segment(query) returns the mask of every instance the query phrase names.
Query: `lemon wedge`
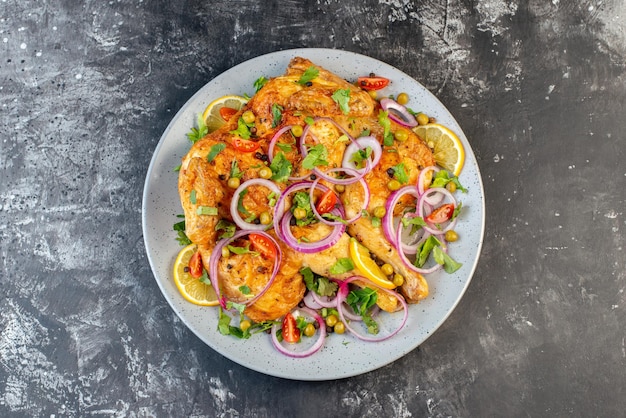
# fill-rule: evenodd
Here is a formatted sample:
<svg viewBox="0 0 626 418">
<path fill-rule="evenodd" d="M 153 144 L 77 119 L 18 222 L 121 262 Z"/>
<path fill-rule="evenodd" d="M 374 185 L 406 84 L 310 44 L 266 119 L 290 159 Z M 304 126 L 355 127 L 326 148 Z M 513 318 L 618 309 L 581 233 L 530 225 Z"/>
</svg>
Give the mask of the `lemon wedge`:
<svg viewBox="0 0 626 418">
<path fill-rule="evenodd" d="M 192 257 L 197 251 L 197 244 L 190 244 L 182 249 L 179 253 L 174 263 L 173 274 L 174 281 L 182 296 L 188 301 L 197 305 L 206 306 L 218 306 L 218 299 L 212 286 L 204 283 L 198 278 L 194 278 L 189 272 L 189 263 Z"/>
<path fill-rule="evenodd" d="M 211 102 L 206 108 L 202 115 L 208 130 L 208 134 L 218 129 L 226 123 L 226 122 L 220 113 L 220 109 L 225 108 L 229 108 L 238 111 L 249 101 L 243 97 L 235 95 L 225 95 Z"/>
<path fill-rule="evenodd" d="M 369 250 L 358 242 L 354 237 L 350 238 L 349 247 L 350 256 L 354 264 L 361 274 L 363 276 L 369 279 L 379 286 L 388 289 L 393 289 L 397 287 L 392 281 L 388 280 L 387 276 L 383 273 L 381 269 L 370 256 Z"/>
<path fill-rule="evenodd" d="M 433 151 L 433 155 L 436 162 L 441 167 L 457 176 L 460 174 L 464 164 L 465 156 L 465 150 L 460 140 L 456 134 L 446 127 L 442 125 L 434 123 L 418 126 L 412 129 Z"/>
</svg>

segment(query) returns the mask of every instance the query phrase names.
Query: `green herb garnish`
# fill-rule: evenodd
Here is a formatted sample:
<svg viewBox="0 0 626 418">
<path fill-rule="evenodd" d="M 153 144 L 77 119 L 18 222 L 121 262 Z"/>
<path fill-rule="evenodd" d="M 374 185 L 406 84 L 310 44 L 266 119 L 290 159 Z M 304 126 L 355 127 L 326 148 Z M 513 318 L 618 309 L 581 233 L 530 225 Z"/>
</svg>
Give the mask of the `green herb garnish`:
<svg viewBox="0 0 626 418">
<path fill-rule="evenodd" d="M 214 160 L 218 154 L 226 148 L 226 144 L 224 143 L 219 143 L 212 146 L 207 156 L 207 161 L 210 162 Z"/>
<path fill-rule="evenodd" d="M 349 258 L 339 258 L 335 264 L 334 264 L 330 267 L 329 272 L 334 275 L 341 274 L 348 272 L 354 269 L 354 265 L 351 259 Z"/>
<path fill-rule="evenodd" d="M 343 114 L 348 114 L 350 110 L 349 108 L 350 90 L 348 89 L 340 89 L 335 91 L 331 97 L 339 106 Z"/>
<path fill-rule="evenodd" d="M 292 166 L 290 162 L 282 151 L 279 151 L 274 157 L 273 161 L 270 165 L 270 170 L 271 168 L 273 174 L 271 180 L 278 182 L 283 182 L 283 183 L 287 181 L 292 171 Z"/>
<path fill-rule="evenodd" d="M 307 68 L 298 81 L 299 84 L 304 85 L 316 78 L 318 76 L 319 72 L 318 68 L 314 67 L 315 66 L 311 66 Z"/>
<path fill-rule="evenodd" d="M 307 156 L 303 159 L 302 164 L 302 168 L 310 170 L 318 166 L 327 166 L 328 164 L 327 157 L 328 159 L 328 151 L 325 146 L 321 144 L 317 144 L 309 148 Z"/>
</svg>

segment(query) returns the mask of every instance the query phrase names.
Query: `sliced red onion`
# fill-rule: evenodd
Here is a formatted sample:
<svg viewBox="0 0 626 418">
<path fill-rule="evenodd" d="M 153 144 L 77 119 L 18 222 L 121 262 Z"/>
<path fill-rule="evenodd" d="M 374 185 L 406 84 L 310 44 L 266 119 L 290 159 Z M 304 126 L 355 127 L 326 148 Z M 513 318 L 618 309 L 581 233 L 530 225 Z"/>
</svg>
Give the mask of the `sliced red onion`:
<svg viewBox="0 0 626 418">
<path fill-rule="evenodd" d="M 316 303 L 322 307 L 328 308 L 332 308 L 336 307 L 336 297 L 331 298 L 327 296 L 321 296 L 314 292 L 309 292 Z"/>
<path fill-rule="evenodd" d="M 295 238 L 290 228 L 290 222 L 293 215 L 290 211 L 286 211 L 281 220 L 280 223 L 281 234 L 285 243 L 298 252 L 307 253 L 307 254 L 320 252 L 331 247 L 337 243 L 345 231 L 346 226 L 342 224 L 335 226 L 331 232 L 324 238 L 318 241 L 309 243 L 301 242 Z M 334 210 L 335 214 L 339 216 L 338 211 Z"/>
<path fill-rule="evenodd" d="M 373 136 L 366 136 L 364 137 L 360 137 L 346 147 L 342 162 L 342 167 L 353 169 L 357 171 L 366 173 L 372 170 L 377 165 L 381 158 L 382 154 L 382 148 L 378 140 Z M 366 160 L 366 166 L 362 168 L 357 168 L 356 164 L 351 160 L 355 152 L 365 149 L 368 147 L 372 148 L 372 160 Z"/>
<path fill-rule="evenodd" d="M 446 199 L 456 207 L 457 203 L 452 193 L 442 187 L 438 187 L 436 188 L 430 188 L 423 193 L 419 198 L 417 204 L 417 214 L 425 218 L 428 216 L 426 206 L 428 197 L 436 193 L 442 194 Z M 436 235 L 444 233 L 454 228 L 458 219 L 456 218 L 446 223 L 445 228 L 439 229 L 434 225 L 425 220 L 427 225 L 423 227 L 424 229 L 432 234 Z"/>
<path fill-rule="evenodd" d="M 260 178 L 255 178 L 243 182 L 235 191 L 230 203 L 230 210 L 231 216 L 236 225 L 243 230 L 249 230 L 260 231 L 268 229 L 268 225 L 250 223 L 244 220 L 239 213 L 238 208 L 239 197 L 243 190 L 255 185 L 266 187 L 276 194 L 276 196 L 281 196 L 281 189 L 272 181 Z"/>
<path fill-rule="evenodd" d="M 274 238 L 265 232 L 263 231 L 239 230 L 232 237 L 223 239 L 217 242 L 217 243 L 211 254 L 209 261 L 209 276 L 213 287 L 218 297 L 219 302 L 222 308 L 226 309 L 226 298 L 221 295 L 218 278 L 218 263 L 222 255 L 222 249 L 237 239 L 252 233 L 258 234 L 263 236 L 271 241 L 277 250 L 277 254 L 272 273 L 267 283 L 263 289 L 252 298 L 244 302 L 245 305 L 251 305 L 259 299 L 269 288 L 272 284 L 279 270 L 282 260 L 282 252 L 280 247 Z"/>
<path fill-rule="evenodd" d="M 310 356 L 320 350 L 324 344 L 326 336 L 326 325 L 322 317 L 315 311 L 306 307 L 305 307 L 295 309 L 294 313 L 298 312 L 306 314 L 306 316 L 313 318 L 318 323 L 319 327 L 317 334 L 319 334 L 313 345 L 306 349 L 301 351 L 294 351 L 293 349 L 298 347 L 303 343 L 284 345 L 278 340 L 277 331 L 282 326 L 276 323 L 271 327 L 271 334 L 272 342 L 276 349 L 287 356 L 295 358 L 304 358 Z M 303 316 L 297 314 L 293 316 Z"/>
<path fill-rule="evenodd" d="M 420 195 L 424 193 L 426 189 L 424 187 L 425 178 L 427 174 L 432 170 L 434 174 L 441 170 L 439 167 L 434 166 L 430 166 L 421 170 L 418 177 L 417 184 L 418 190 Z M 429 196 L 427 200 L 428 204 L 435 205 L 440 203 L 443 198 L 443 196 L 439 194 L 434 194 L 436 195 Z"/>
<path fill-rule="evenodd" d="M 280 129 L 275 133 L 270 141 L 268 149 L 268 158 L 270 163 L 271 163 L 273 159 L 274 149 L 278 140 L 283 134 L 291 129 L 293 125 L 287 125 Z"/>
<path fill-rule="evenodd" d="M 398 226 L 397 233 L 396 237 L 398 237 L 394 243 L 394 245 L 398 248 L 398 253 L 401 259 L 406 266 L 411 270 L 421 274 L 427 274 L 432 273 L 442 268 L 442 265 L 436 263 L 431 267 L 427 268 L 423 268 L 415 266 L 407 256 L 405 252 L 401 249 L 402 247 L 401 238 L 401 231 L 403 227 L 401 221 Z M 412 254 L 416 254 L 418 248 L 431 234 L 425 231 L 423 234 L 421 239 L 415 244 Z"/>
<path fill-rule="evenodd" d="M 307 291 L 305 295 L 302 300 L 306 307 L 307 307 L 311 309 L 318 310 L 323 308 L 323 306 L 318 303 L 315 299 L 314 296 L 315 292 L 311 291 Z"/>
<path fill-rule="evenodd" d="M 408 193 L 416 198 L 420 198 L 416 186 L 407 185 L 393 192 L 386 201 L 385 208 L 386 210 L 385 215 L 382 220 L 383 231 L 386 238 L 390 243 L 394 244 L 396 241 L 396 232 L 394 226 L 394 209 L 400 199 Z"/>
<path fill-rule="evenodd" d="M 408 111 L 406 107 L 389 98 L 384 98 L 380 100 L 380 104 L 383 110 L 387 111 L 390 119 L 399 124 L 406 127 L 415 127 L 418 123 L 415 117 Z"/>
<path fill-rule="evenodd" d="M 358 338 L 365 341 L 376 342 L 383 341 L 397 334 L 406 324 L 408 317 L 408 305 L 402 296 L 397 292 L 379 287 L 369 280 L 360 276 L 353 276 L 341 282 L 337 295 L 337 306 L 341 306 L 345 302 L 346 298 L 350 291 L 348 285 L 357 280 L 366 283 L 368 287 L 384 292 L 398 299 L 403 309 L 403 317 L 399 326 L 394 330 L 388 334 L 380 336 L 371 336 L 360 334 L 355 328 L 351 326 L 345 315 L 344 309 L 338 309 L 341 321 L 342 321 L 347 329 Z"/>
</svg>

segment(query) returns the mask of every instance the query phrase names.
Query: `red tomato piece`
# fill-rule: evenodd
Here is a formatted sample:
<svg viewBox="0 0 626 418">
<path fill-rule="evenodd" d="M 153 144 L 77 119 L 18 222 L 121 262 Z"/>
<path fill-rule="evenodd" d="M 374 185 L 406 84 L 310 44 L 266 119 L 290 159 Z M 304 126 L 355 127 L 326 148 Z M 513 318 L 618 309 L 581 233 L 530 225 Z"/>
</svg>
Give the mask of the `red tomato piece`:
<svg viewBox="0 0 626 418">
<path fill-rule="evenodd" d="M 368 90 L 379 90 L 385 87 L 389 84 L 390 80 L 384 77 L 376 76 L 369 77 L 359 77 L 357 81 L 357 85 L 363 89 Z"/>
<path fill-rule="evenodd" d="M 219 109 L 220 116 L 226 121 L 229 121 L 238 111 L 238 110 L 224 106 Z"/>
<path fill-rule="evenodd" d="M 333 210 L 338 201 L 337 195 L 330 189 L 321 196 L 317 202 L 315 207 L 318 213 L 322 214 L 327 213 Z"/>
<path fill-rule="evenodd" d="M 192 277 L 196 278 L 200 278 L 202 276 L 203 272 L 203 266 L 201 256 L 199 252 L 195 252 L 190 259 L 189 263 L 188 264 L 189 269 L 189 273 Z"/>
<path fill-rule="evenodd" d="M 255 151 L 260 147 L 259 143 L 254 141 L 242 139 L 240 138 L 235 138 L 232 143 L 233 147 L 237 150 L 241 152 L 251 152 Z"/>
<path fill-rule="evenodd" d="M 257 251 L 266 258 L 271 259 L 275 259 L 277 256 L 277 250 L 274 244 L 271 240 L 264 236 L 259 234 L 251 233 L 249 235 L 249 239 L 255 251 Z"/>
<path fill-rule="evenodd" d="M 452 216 L 454 212 L 454 208 L 455 208 L 453 204 L 449 203 L 450 204 L 445 204 L 440 207 L 436 209 L 429 215 L 425 219 L 427 222 L 435 224 L 440 224 L 449 220 Z"/>
<path fill-rule="evenodd" d="M 283 319 L 282 328 L 282 332 L 283 340 L 290 343 L 297 343 L 300 339 L 300 330 L 297 326 L 296 321 L 294 317 L 291 313 L 287 313 Z"/>
</svg>

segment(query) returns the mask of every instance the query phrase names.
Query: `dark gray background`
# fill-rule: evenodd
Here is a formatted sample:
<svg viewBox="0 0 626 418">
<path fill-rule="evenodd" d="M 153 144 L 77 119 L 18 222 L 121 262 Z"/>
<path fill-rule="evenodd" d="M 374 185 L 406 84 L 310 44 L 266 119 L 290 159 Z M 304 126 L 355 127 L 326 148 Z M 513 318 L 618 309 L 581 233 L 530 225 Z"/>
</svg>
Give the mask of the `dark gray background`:
<svg viewBox="0 0 626 418">
<path fill-rule="evenodd" d="M 0 416 L 365 416 L 623 416 L 626 405 L 626 273 L 625 262 L 626 3 L 621 0 L 479 0 L 231 1 L 59 1 L 7 0 L 0 2 L 0 315 Z M 449 320 L 419 348 L 392 364 L 359 377 L 329 382 L 294 382 L 266 376 L 237 365 L 208 348 L 178 320 L 158 289 L 146 259 L 141 227 L 141 200 L 146 171 L 158 140 L 176 111 L 204 84 L 233 65 L 268 52 L 296 47 L 324 47 L 348 50 L 380 59 L 411 75 L 439 97 L 461 124 L 478 158 L 486 193 L 487 223 L 483 250 L 472 284 Z"/>
</svg>

